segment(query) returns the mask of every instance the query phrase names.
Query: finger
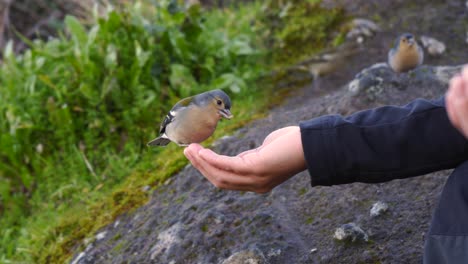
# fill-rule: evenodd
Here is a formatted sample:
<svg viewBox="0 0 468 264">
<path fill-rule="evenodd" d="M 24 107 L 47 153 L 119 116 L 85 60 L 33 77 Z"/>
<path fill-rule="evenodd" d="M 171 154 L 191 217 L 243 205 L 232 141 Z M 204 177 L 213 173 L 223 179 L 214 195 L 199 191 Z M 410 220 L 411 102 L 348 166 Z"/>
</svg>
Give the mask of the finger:
<svg viewBox="0 0 468 264">
<path fill-rule="evenodd" d="M 246 163 L 243 157 L 237 156 L 234 157 L 219 155 L 208 149 L 201 149 L 198 153 L 201 158 L 213 167 L 217 168 L 224 171 L 232 171 L 240 174 L 244 173 L 248 173 L 252 171 L 253 167 Z M 249 152 L 252 153 L 254 152 Z"/>
<path fill-rule="evenodd" d="M 463 76 L 459 76 L 452 79 L 447 97 L 447 111 L 450 119 L 454 126 L 460 130 L 465 136 L 468 136 L 468 121 L 466 118 L 468 111 L 468 98 L 466 90 L 468 85 L 467 81 L 463 80 Z"/>
<path fill-rule="evenodd" d="M 203 147 L 201 145 L 194 143 L 192 144 L 191 144 L 187 147 L 184 150 L 184 155 L 192 154 L 191 155 L 193 156 L 197 154 Z"/>
<path fill-rule="evenodd" d="M 214 185 L 219 188 L 224 189 L 235 190 L 250 191 L 254 191 L 257 185 L 254 178 L 246 175 L 240 175 L 233 172 L 220 169 L 211 165 L 207 162 L 203 160 L 200 156 L 192 156 L 194 166 Z"/>
<path fill-rule="evenodd" d="M 184 154 L 187 158 L 192 163 L 193 167 L 194 167 L 200 171 L 202 166 L 200 163 L 200 159 L 198 158 L 196 158 L 197 152 L 194 153 L 190 148 L 190 146 L 184 150 Z"/>
<path fill-rule="evenodd" d="M 459 121 L 458 114 L 460 110 L 456 108 L 458 104 L 459 106 L 459 100 L 464 97 L 463 96 L 463 90 L 462 88 L 463 84 L 462 77 L 460 76 L 456 76 L 456 77 L 451 78 L 449 91 L 447 92 L 446 99 L 446 106 L 448 115 L 452 123 L 457 127 L 459 126 Z"/>
<path fill-rule="evenodd" d="M 460 81 L 455 80 L 453 89 L 452 96 L 454 97 L 452 105 L 450 107 L 450 114 L 454 116 L 454 122 L 461 131 L 468 137 L 468 121 L 467 117 L 468 111 L 468 80 L 462 80 L 463 76 Z M 468 73 L 467 76 L 468 78 Z"/>
</svg>

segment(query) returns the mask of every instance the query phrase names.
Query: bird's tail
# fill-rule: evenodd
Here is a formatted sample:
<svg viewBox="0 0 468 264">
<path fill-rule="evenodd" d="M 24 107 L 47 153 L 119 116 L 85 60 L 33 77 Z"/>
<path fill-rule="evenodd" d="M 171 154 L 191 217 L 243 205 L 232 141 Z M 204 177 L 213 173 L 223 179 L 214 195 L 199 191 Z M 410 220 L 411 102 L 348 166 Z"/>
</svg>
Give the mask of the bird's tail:
<svg viewBox="0 0 468 264">
<path fill-rule="evenodd" d="M 171 142 L 168 138 L 160 137 L 157 138 L 147 143 L 148 146 L 165 146 Z"/>
</svg>

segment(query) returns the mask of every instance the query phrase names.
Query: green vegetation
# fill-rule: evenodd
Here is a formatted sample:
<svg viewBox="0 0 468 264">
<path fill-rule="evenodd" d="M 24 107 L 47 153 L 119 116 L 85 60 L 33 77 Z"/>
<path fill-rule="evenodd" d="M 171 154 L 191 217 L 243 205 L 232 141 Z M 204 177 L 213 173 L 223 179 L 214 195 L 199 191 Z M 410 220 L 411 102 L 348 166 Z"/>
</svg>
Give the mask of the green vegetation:
<svg viewBox="0 0 468 264">
<path fill-rule="evenodd" d="M 273 50 L 273 58 L 276 64 L 280 66 L 288 66 L 302 60 L 310 57 L 328 46 L 337 46 L 343 43 L 345 34 L 346 27 L 344 23 L 347 19 L 343 8 L 326 9 L 321 4 L 322 0 L 310 0 L 304 1 L 298 0 L 282 1 L 275 0 L 266 2 L 265 9 L 264 20 L 266 24 L 271 25 L 271 35 L 268 36 L 270 45 Z"/>
<path fill-rule="evenodd" d="M 100 228 L 113 221 L 116 217 L 145 203 L 150 193 L 144 187 L 155 188 L 188 164 L 181 149 L 173 144 L 165 148 L 146 148 L 146 142 L 156 135 L 160 121 L 170 107 L 181 98 L 215 88 L 223 89 L 232 96 L 235 120 L 221 123 L 213 137 L 204 144 L 208 146 L 213 140 L 242 126 L 253 119 L 262 116 L 262 110 L 271 104 L 271 89 L 256 82 L 270 70 L 270 54 L 263 45 L 270 39 L 268 19 L 256 19 L 270 6 L 257 4 L 223 10 L 204 10 L 198 5 L 186 7 L 174 1 L 160 1 L 142 0 L 117 8 L 109 8 L 104 16 L 96 16 L 88 26 L 71 16 L 66 17 L 64 24 L 65 31 L 49 41 L 27 41 L 31 47 L 20 55 L 13 53 L 12 43 L 8 44 L 3 54 L 3 63 L 0 67 L 0 185 L 0 262 L 13 262 L 62 263 Z M 316 17 L 328 17 L 332 11 L 321 9 Z M 316 28 L 324 31 L 332 30 L 330 25 Z M 283 38 L 289 34 L 280 34 L 274 38 Z M 329 23 L 326 18 L 316 23 Z"/>
</svg>

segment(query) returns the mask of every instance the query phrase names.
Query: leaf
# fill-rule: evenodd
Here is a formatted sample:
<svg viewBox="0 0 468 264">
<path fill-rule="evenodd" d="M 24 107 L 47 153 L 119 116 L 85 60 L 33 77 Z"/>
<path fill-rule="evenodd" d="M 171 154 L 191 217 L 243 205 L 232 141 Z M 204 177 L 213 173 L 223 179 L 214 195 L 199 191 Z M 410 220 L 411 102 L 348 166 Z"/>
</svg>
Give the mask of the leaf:
<svg viewBox="0 0 468 264">
<path fill-rule="evenodd" d="M 138 41 L 135 41 L 135 48 L 136 58 L 138 62 L 139 67 L 142 68 L 146 63 L 150 57 L 151 56 L 151 52 L 147 51 L 144 51 Z"/>
<path fill-rule="evenodd" d="M 14 59 L 13 42 L 14 41 L 10 39 L 7 43 L 5 48 L 3 54 L 5 58 Z"/>
<path fill-rule="evenodd" d="M 117 65 L 117 51 L 116 47 L 112 44 L 111 44 L 107 46 L 106 52 L 105 63 L 106 67 L 110 69 L 114 69 Z"/>
<path fill-rule="evenodd" d="M 153 103 L 157 97 L 156 93 L 150 90 L 147 90 L 145 94 L 145 98 L 142 103 L 142 107 L 145 108 L 149 107 L 151 103 Z"/>
<path fill-rule="evenodd" d="M 87 45 L 88 47 L 93 45 L 95 44 L 95 40 L 98 35 L 100 30 L 100 26 L 98 25 L 96 25 L 92 27 L 88 34 Z"/>
<path fill-rule="evenodd" d="M 233 83 L 235 77 L 233 74 L 229 73 L 228 74 L 224 74 L 219 77 L 212 82 L 212 87 L 213 85 L 215 89 L 223 89 L 229 86 Z"/>
<path fill-rule="evenodd" d="M 182 96 L 184 97 L 189 95 L 192 88 L 196 87 L 197 83 L 193 77 L 189 69 L 183 65 L 179 64 L 173 64 L 169 67 L 171 68 L 171 73 L 169 79 L 171 85 L 173 89 L 180 90 Z"/>
<path fill-rule="evenodd" d="M 101 100 L 102 100 L 114 89 L 118 87 L 118 83 L 115 77 L 113 76 L 106 76 L 103 82 L 102 87 L 101 95 L 100 96 Z"/>
<path fill-rule="evenodd" d="M 96 99 L 98 97 L 96 93 L 92 87 L 87 83 L 84 83 L 84 82 L 80 84 L 79 89 L 79 90 L 83 96 L 89 100 L 92 104 L 95 103 Z"/>
<path fill-rule="evenodd" d="M 167 31 L 167 37 L 169 41 L 170 46 L 174 51 L 178 57 L 182 60 L 190 59 L 189 45 L 188 44 L 184 36 L 180 31 L 170 30 L 171 31 Z"/>
<path fill-rule="evenodd" d="M 238 93 L 247 88 L 245 83 L 244 80 L 236 76 L 235 74 L 231 73 L 227 73 L 222 75 L 213 81 L 212 86 L 216 89 L 222 89 L 229 88 L 232 92 L 237 93 Z"/>
<path fill-rule="evenodd" d="M 87 40 L 87 36 L 86 32 L 84 28 L 78 20 L 73 16 L 67 15 L 65 18 L 65 22 L 67 29 L 70 33 L 75 41 L 77 45 L 81 46 L 86 44 Z"/>
<path fill-rule="evenodd" d="M 190 6 L 186 12 L 187 12 L 188 16 L 192 19 L 196 19 L 201 18 L 201 10 L 202 12 L 201 4 L 199 3 L 195 3 L 191 5 Z"/>
<path fill-rule="evenodd" d="M 39 80 L 41 81 L 46 85 L 52 89 L 55 93 L 55 94 L 59 100 L 59 101 L 63 101 L 63 96 L 60 90 L 52 81 L 49 76 L 45 75 L 38 75 Z"/>
<path fill-rule="evenodd" d="M 237 55 L 250 55 L 255 53 L 255 51 L 246 40 L 238 39 L 236 39 L 232 41 L 230 47 L 230 51 Z"/>
<path fill-rule="evenodd" d="M 44 57 L 40 56 L 38 56 L 37 58 L 36 56 L 35 62 L 35 66 L 37 70 L 41 68 L 44 64 L 46 60 Z"/>
<path fill-rule="evenodd" d="M 36 75 L 31 75 L 27 78 L 26 85 L 27 89 L 30 94 L 34 94 L 35 93 L 35 89 L 37 77 Z"/>
<path fill-rule="evenodd" d="M 34 181 L 34 177 L 29 173 L 27 171 L 23 170 L 20 174 L 21 180 L 23 184 L 26 188 L 30 188 L 32 185 Z"/>
<path fill-rule="evenodd" d="M 214 58 L 210 56 L 205 59 L 205 61 L 202 66 L 204 69 L 208 70 L 210 74 L 213 74 L 215 71 L 215 62 Z"/>
<path fill-rule="evenodd" d="M 241 90 L 241 89 L 237 83 L 234 83 L 229 86 L 229 87 L 231 91 L 235 93 L 239 93 Z"/>
</svg>

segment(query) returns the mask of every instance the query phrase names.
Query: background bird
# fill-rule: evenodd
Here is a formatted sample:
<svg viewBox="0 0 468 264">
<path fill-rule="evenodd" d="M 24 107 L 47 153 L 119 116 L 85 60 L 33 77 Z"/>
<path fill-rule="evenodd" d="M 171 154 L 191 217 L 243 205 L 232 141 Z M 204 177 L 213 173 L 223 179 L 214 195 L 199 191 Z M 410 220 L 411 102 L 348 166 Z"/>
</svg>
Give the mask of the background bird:
<svg viewBox="0 0 468 264">
<path fill-rule="evenodd" d="M 216 128 L 218 121 L 223 118 L 230 119 L 234 116 L 230 113 L 231 101 L 228 95 L 221 90 L 217 89 L 199 94 L 194 96 L 183 99 L 176 103 L 163 120 L 160 127 L 160 136 L 148 143 L 148 146 L 164 146 L 168 144 L 172 141 L 180 146 L 186 146 L 192 143 L 200 143 L 212 135 Z"/>
<path fill-rule="evenodd" d="M 400 36 L 397 40 L 394 47 L 389 51 L 388 56 L 388 63 L 392 69 L 396 72 L 405 72 L 411 70 L 415 68 L 423 63 L 424 55 L 423 49 L 419 46 L 412 34 L 406 33 Z"/>
</svg>

